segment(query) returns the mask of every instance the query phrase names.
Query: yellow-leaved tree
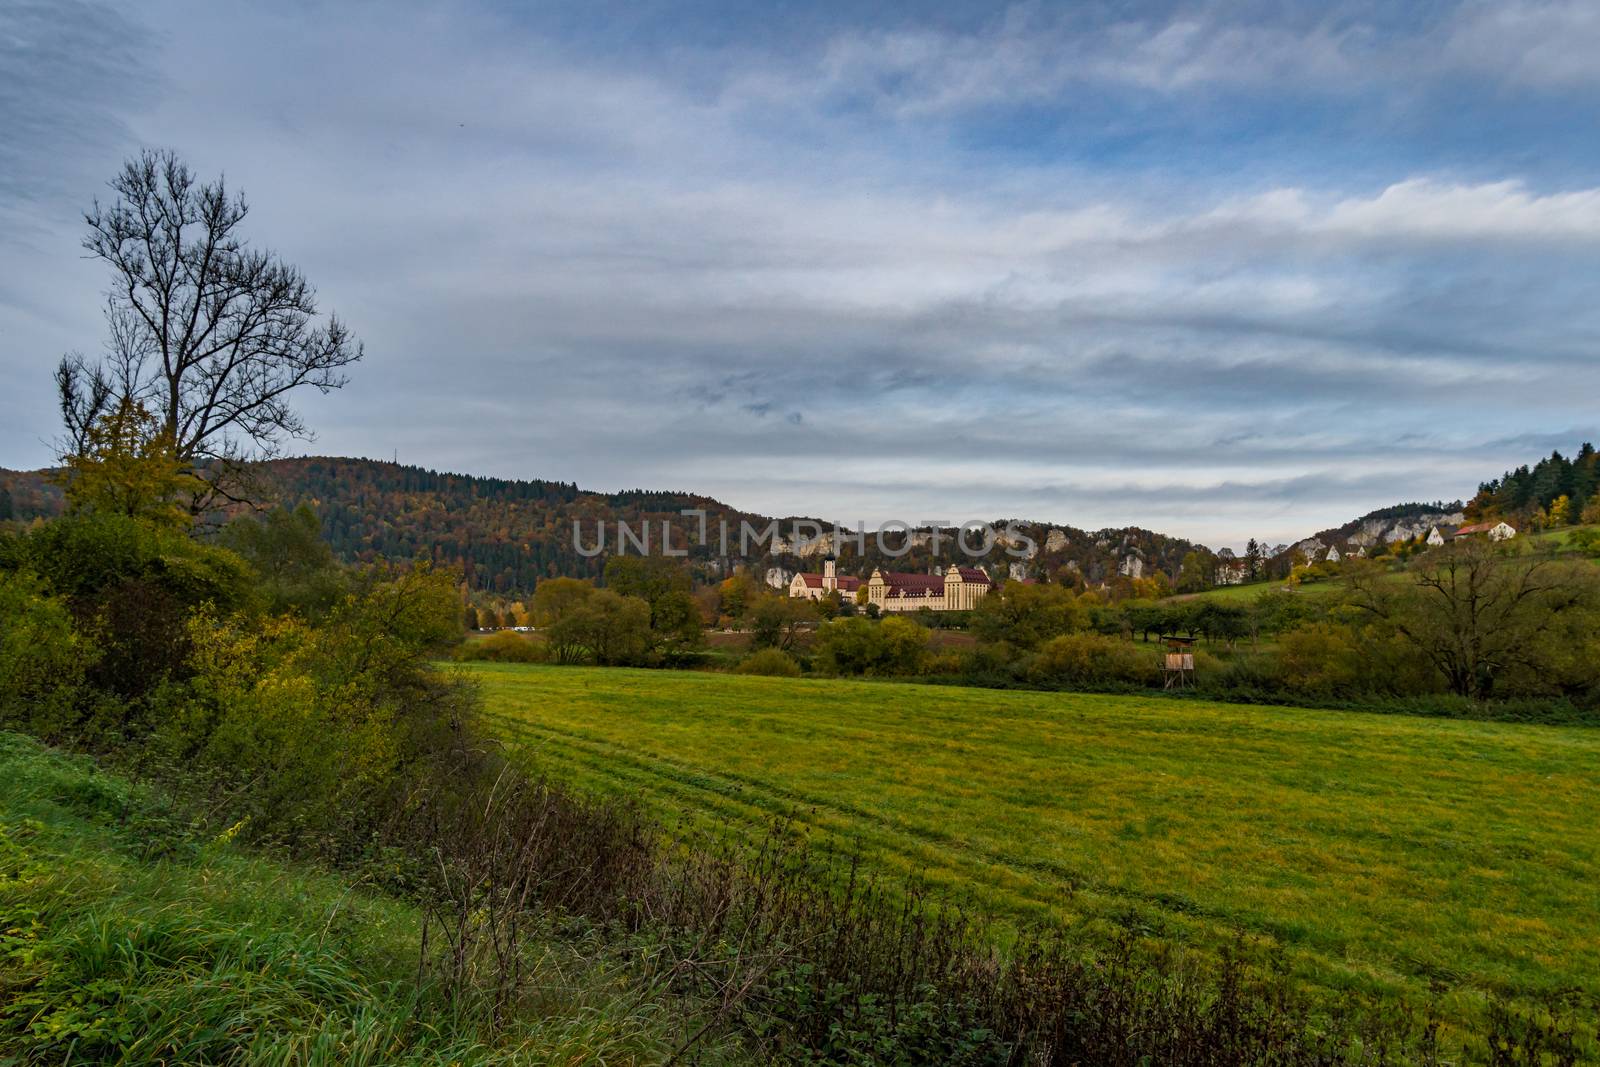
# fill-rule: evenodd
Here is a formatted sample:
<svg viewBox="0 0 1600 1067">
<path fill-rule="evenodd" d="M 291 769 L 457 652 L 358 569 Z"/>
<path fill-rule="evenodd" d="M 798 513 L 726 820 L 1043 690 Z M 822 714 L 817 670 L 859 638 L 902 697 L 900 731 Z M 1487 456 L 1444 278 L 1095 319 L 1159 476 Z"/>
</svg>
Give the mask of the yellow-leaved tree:
<svg viewBox="0 0 1600 1067">
<path fill-rule="evenodd" d="M 126 398 L 103 414 L 87 429 L 81 450 L 66 458 L 65 493 L 69 512 L 89 511 L 126 516 L 159 526 L 181 528 L 190 525 L 191 513 L 178 502 L 193 492 L 199 481 L 178 458 L 171 440 L 148 410 L 136 400 Z"/>
</svg>

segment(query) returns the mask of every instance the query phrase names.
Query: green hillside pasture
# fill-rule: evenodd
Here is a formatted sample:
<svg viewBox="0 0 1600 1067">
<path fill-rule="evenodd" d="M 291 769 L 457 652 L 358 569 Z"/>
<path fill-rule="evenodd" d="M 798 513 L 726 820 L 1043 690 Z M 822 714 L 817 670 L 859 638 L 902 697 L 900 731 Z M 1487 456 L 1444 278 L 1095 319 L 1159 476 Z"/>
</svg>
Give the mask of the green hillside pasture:
<svg viewBox="0 0 1600 1067">
<path fill-rule="evenodd" d="M 566 1064 L 659 1062 L 699 1026 L 693 1005 L 643 996 L 626 947 L 587 938 L 530 940 L 527 950 L 537 995 L 524 1004 L 514 1023 L 491 1036 L 473 1022 L 477 1012 L 451 1010 L 429 987 L 416 985 L 419 917 L 415 908 L 333 876 L 253 856 L 226 841 L 199 839 L 155 797 L 76 758 L 63 757 L 15 734 L 0 733 L 0 1063 L 190 1063 L 351 1065 L 456 1064 Z M 706 1050 L 713 1062 L 723 1061 L 720 1047 Z"/>
<path fill-rule="evenodd" d="M 1266 592 L 1287 591 L 1304 596 L 1319 596 L 1343 589 L 1342 582 L 1332 581 L 1320 582 L 1298 587 L 1287 587 L 1284 582 L 1272 581 L 1217 587 L 1198 593 L 1180 594 L 1167 599 L 1173 602 L 1207 601 L 1243 607 L 1251 605 Z"/>
<path fill-rule="evenodd" d="M 1475 989 L 1527 1000 L 1576 989 L 1600 994 L 1600 731 L 1074 694 L 1027 693 L 836 680 L 782 679 L 679 672 L 473 664 L 497 728 L 529 748 L 553 771 L 588 786 L 638 796 L 664 815 L 749 827 L 789 814 L 818 837 L 851 842 L 896 872 L 917 873 L 1004 913 L 1052 917 L 1093 936 L 1122 925 L 1164 941 L 1216 948 L 1244 934 L 1278 942 L 1297 973 L 1316 986 L 1424 1002 L 1435 984 L 1449 990 L 1441 1010 L 1456 1018 L 1480 1009 Z"/>
</svg>

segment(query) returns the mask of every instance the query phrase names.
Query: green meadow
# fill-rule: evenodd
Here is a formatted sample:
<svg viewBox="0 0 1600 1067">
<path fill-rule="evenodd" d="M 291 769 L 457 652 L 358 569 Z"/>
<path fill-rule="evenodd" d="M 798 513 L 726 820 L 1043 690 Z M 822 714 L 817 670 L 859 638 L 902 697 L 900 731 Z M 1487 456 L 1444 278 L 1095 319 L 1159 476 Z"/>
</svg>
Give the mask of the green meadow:
<svg viewBox="0 0 1600 1067">
<path fill-rule="evenodd" d="M 1566 992 L 1600 993 L 1600 731 L 1112 696 L 1014 692 L 878 682 L 779 679 L 690 672 L 473 664 L 495 726 L 561 778 L 638 797 L 665 816 L 748 834 L 785 815 L 815 837 L 857 848 L 884 871 L 920 877 L 1019 921 L 1046 916 L 1092 938 L 1128 928 L 1151 941 L 1213 951 L 1232 943 L 1281 945 L 1283 959 L 1312 987 L 1438 1003 L 1446 1018 L 1473 1012 L 1483 990 L 1531 1003 Z"/>
</svg>

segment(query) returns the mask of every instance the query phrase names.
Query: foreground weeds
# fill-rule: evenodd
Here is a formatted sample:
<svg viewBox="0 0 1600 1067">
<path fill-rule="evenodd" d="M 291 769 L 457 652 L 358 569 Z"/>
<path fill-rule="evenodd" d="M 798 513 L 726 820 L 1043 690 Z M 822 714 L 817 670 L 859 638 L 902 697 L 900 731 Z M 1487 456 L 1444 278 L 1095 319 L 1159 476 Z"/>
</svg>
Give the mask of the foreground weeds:
<svg viewBox="0 0 1600 1067">
<path fill-rule="evenodd" d="M 1496 1005 L 1483 1012 L 1479 1031 L 1443 1033 L 1431 1005 L 1376 1002 L 1353 993 L 1334 1003 L 1309 996 L 1269 947 L 1241 942 L 1218 961 L 1151 949 L 1129 934 L 1092 953 L 1053 927 L 1004 928 L 917 887 L 869 876 L 855 858 L 812 849 L 782 823 L 754 845 L 730 844 L 736 834 L 668 835 L 630 804 L 575 794 L 509 763 L 471 804 L 452 791 L 416 797 L 398 839 L 433 843 L 419 873 L 432 972 L 445 988 L 490 988 L 497 1018 L 505 1014 L 526 979 L 515 947 L 530 916 L 554 912 L 577 915 L 652 945 L 651 971 L 668 987 L 714 1007 L 713 1015 L 674 1059 L 690 1055 L 698 1039 L 730 1024 L 757 1043 L 763 1057 L 801 1062 L 914 1064 L 1432 1064 L 1467 1060 L 1503 1064 L 1568 1064 L 1594 1057 L 1592 1006 L 1537 1014 Z"/>
<path fill-rule="evenodd" d="M 703 1024 L 701 1006 L 664 995 L 634 963 L 643 954 L 580 923 L 529 923 L 522 931 L 523 988 L 512 1023 L 495 1025 L 481 996 L 450 996 L 438 981 L 416 976 L 421 917 L 416 907 L 346 880 L 259 858 L 176 817 L 157 795 L 95 770 L 86 761 L 52 755 L 15 735 L 0 734 L 0 1063 L 479 1064 L 651 1063 L 663 1061 Z M 720 1034 L 699 1042 L 705 1063 L 733 1062 Z"/>
</svg>

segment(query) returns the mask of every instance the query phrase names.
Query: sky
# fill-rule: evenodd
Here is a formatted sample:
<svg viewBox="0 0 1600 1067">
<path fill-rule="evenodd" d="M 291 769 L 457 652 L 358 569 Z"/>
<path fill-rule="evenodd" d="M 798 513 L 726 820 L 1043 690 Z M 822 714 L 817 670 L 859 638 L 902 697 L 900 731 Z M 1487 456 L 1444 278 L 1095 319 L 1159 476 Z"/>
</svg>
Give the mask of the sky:
<svg viewBox="0 0 1600 1067">
<path fill-rule="evenodd" d="M 1095 528 L 1137 525 L 1217 546 L 1289 541 L 1393 502 L 1469 497 L 1480 481 L 1600 432 L 1600 3 L 815 3 L 200 3 L 0 0 L 0 467 L 45 466 L 58 428 L 49 373 L 63 352 L 103 350 L 106 268 L 83 257 L 83 215 L 125 158 L 145 147 L 169 148 L 248 197 L 247 237 L 298 265 L 367 348 L 346 389 L 298 405 L 318 435 L 295 452 L 380 457 L 460 472 L 707 493 L 750 511 L 851 523 L 1016 518 Z"/>
</svg>

